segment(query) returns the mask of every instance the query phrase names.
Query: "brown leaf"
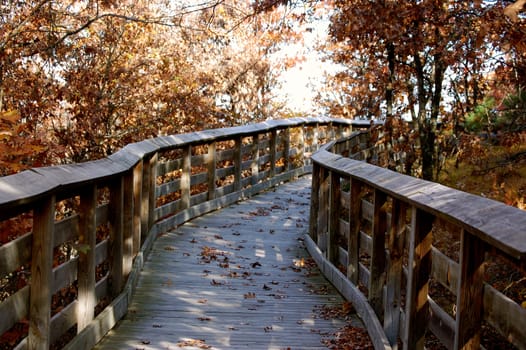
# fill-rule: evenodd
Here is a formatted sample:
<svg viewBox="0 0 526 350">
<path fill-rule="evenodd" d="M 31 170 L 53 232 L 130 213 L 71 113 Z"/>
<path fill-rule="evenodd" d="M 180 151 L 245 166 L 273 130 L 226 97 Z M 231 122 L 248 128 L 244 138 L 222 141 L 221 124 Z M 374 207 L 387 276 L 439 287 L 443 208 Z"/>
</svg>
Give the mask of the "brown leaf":
<svg viewBox="0 0 526 350">
<path fill-rule="evenodd" d="M 256 298 L 256 294 L 252 292 L 247 292 L 249 293 L 244 294 L 244 298 L 247 299 L 252 299 Z"/>
</svg>

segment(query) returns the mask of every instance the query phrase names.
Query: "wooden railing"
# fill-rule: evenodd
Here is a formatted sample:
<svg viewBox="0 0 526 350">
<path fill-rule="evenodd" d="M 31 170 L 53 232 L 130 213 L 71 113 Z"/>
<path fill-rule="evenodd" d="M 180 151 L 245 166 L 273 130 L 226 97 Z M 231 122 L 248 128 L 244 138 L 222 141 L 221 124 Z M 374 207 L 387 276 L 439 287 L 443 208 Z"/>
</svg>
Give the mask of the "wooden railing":
<svg viewBox="0 0 526 350">
<path fill-rule="evenodd" d="M 526 349 L 526 309 L 491 286 L 485 279 L 485 267 L 506 263 L 524 273 L 526 265 L 526 212 L 495 201 L 472 195 L 437 184 L 410 177 L 351 158 L 363 159 L 375 155 L 374 151 L 361 151 L 359 146 L 367 143 L 368 133 L 355 133 L 349 137 L 326 145 L 313 155 L 313 184 L 311 200 L 310 236 L 306 237 L 307 246 L 325 274 L 354 305 L 366 323 L 376 349 L 394 349 L 401 343 L 404 349 L 424 349 L 425 333 L 431 331 L 447 349 L 480 348 L 482 327 L 491 328 L 520 349 Z M 441 298 L 437 301 L 432 297 L 437 290 Z"/>
<path fill-rule="evenodd" d="M 125 314 L 141 267 L 156 236 L 194 217 L 232 203 L 311 170 L 309 155 L 327 141 L 350 133 L 351 121 L 321 118 L 296 118 L 225 129 L 219 129 L 157 138 L 129 145 L 109 158 L 86 163 L 35 169 L 11 176 L 0 178 L 0 223 L 17 237 L 0 246 L 0 277 L 3 292 L 0 304 L 0 335 L 4 336 L 14 329 L 23 329 L 28 324 L 28 335 L 20 342 L 11 345 L 18 349 L 47 349 L 51 346 L 72 349 L 90 349 Z M 7 289 L 6 283 L 18 284 Z"/>
</svg>

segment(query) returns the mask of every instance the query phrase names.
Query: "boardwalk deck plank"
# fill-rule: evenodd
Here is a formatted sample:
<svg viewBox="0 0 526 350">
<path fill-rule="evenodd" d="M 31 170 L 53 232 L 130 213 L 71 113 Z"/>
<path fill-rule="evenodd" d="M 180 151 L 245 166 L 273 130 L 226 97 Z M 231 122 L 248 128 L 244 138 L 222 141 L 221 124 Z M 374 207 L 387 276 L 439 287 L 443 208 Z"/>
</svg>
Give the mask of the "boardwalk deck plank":
<svg viewBox="0 0 526 350">
<path fill-rule="evenodd" d="M 318 269 L 310 264 L 302 239 L 308 227 L 310 177 L 306 177 L 245 201 L 193 220 L 158 238 L 143 270 L 127 316 L 96 346 L 97 350 L 118 349 L 198 349 L 204 344 L 214 349 L 324 349 L 322 339 L 335 332 L 347 322 L 342 319 L 325 320 L 319 310 L 324 306 L 340 307 L 343 301 L 340 295 L 322 276 Z M 363 327 L 358 318 L 354 315 L 348 319 L 356 326 Z M 204 341 L 191 346 L 191 339 Z"/>
</svg>

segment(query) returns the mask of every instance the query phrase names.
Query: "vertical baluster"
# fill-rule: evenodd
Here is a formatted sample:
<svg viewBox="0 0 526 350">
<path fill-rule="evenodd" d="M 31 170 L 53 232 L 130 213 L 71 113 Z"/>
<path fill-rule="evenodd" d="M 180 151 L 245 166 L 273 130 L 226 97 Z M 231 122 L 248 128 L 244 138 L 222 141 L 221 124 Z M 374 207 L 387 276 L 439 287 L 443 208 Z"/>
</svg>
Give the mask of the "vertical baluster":
<svg viewBox="0 0 526 350">
<path fill-rule="evenodd" d="M 242 188 L 242 137 L 238 135 L 235 139 L 234 156 L 234 191 L 240 191 Z"/>
<path fill-rule="evenodd" d="M 181 209 L 186 209 L 190 207 L 191 185 L 191 147 L 192 146 L 188 145 L 183 148 L 183 160 L 181 180 L 180 184 L 181 188 Z"/>
<path fill-rule="evenodd" d="M 55 197 L 52 195 L 47 197 L 35 204 L 33 212 L 33 237 L 32 252 L 31 275 L 30 310 L 30 317 L 28 341 L 28 349 L 33 350 L 37 349 L 42 350 L 48 350 L 50 345 L 50 324 L 51 302 L 51 286 L 53 278 L 52 270 L 53 254 L 53 234 L 55 210 Z"/>
<path fill-rule="evenodd" d="M 431 255 L 432 235 L 432 226 L 434 217 L 430 214 L 414 207 L 411 209 L 412 215 L 409 243 L 408 277 L 407 282 L 405 325 L 405 338 L 404 349 L 424 349 L 424 338 L 427 326 L 430 316 L 430 312 L 428 300 L 429 279 L 431 271 L 432 253 Z"/>
<path fill-rule="evenodd" d="M 135 166 L 133 170 L 133 213 L 134 217 L 133 230 L 133 253 L 134 257 L 140 250 L 141 246 L 141 234 L 142 230 L 141 219 L 142 202 L 143 176 L 143 161 L 141 160 Z"/>
<path fill-rule="evenodd" d="M 252 136 L 252 150 L 251 148 L 252 157 L 251 155 L 252 160 L 251 165 L 252 185 L 254 185 L 258 183 L 259 179 L 259 134 L 256 134 Z"/>
<path fill-rule="evenodd" d="M 78 270 L 78 292 L 77 323 L 77 332 L 79 333 L 93 320 L 96 301 L 95 289 L 96 281 L 96 262 L 95 258 L 96 236 L 96 218 L 97 196 L 97 187 L 94 185 L 89 187 L 80 193 L 79 232 L 78 243 L 80 247 L 79 251 Z"/>
<path fill-rule="evenodd" d="M 484 264 L 486 246 L 484 242 L 468 232 L 462 229 L 461 236 L 461 247 L 459 284 L 456 303 L 457 309 L 455 329 L 455 342 L 454 349 L 479 349 L 480 345 L 480 341 L 481 323 L 483 315 Z"/>
<path fill-rule="evenodd" d="M 111 183 L 110 192 L 109 214 L 110 222 L 110 239 L 109 252 L 111 267 L 111 294 L 114 296 L 118 295 L 122 289 L 124 283 L 123 276 L 123 203 L 124 193 L 123 178 L 119 177 Z"/>
<path fill-rule="evenodd" d="M 350 179 L 350 200 L 349 219 L 348 217 L 349 225 L 348 250 L 348 259 L 347 276 L 351 282 L 357 285 L 359 281 L 359 258 L 361 219 L 362 183 L 358 180 L 354 179 Z"/>
<path fill-rule="evenodd" d="M 340 207 L 341 202 L 341 192 L 340 175 L 335 172 L 330 172 L 330 190 L 329 211 L 328 250 L 328 260 L 333 263 L 337 265 L 338 251 L 339 220 Z"/>
<path fill-rule="evenodd" d="M 389 256 L 386 283 L 386 300 L 384 320 L 384 327 L 385 333 L 390 342 L 392 349 L 395 350 L 398 348 L 398 337 L 400 325 L 401 289 L 401 283 L 403 268 L 403 251 L 405 243 L 406 227 L 406 222 L 407 204 L 393 197 L 391 216 L 391 221 L 388 244 Z"/>
<path fill-rule="evenodd" d="M 318 219 L 317 221 L 319 210 L 319 202 L 320 180 L 320 167 L 317 163 L 313 163 L 312 179 L 311 192 L 311 200 L 309 220 L 309 230 L 311 239 L 315 242 L 319 241 L 318 240 Z"/>
<path fill-rule="evenodd" d="M 216 142 L 214 141 L 208 144 L 208 148 L 207 164 L 208 172 L 208 200 L 212 200 L 215 199 L 216 193 L 216 169 L 217 161 L 216 146 Z"/>
<path fill-rule="evenodd" d="M 385 250 L 385 237 L 387 226 L 385 209 L 384 211 L 383 208 L 386 203 L 386 194 L 376 189 L 374 191 L 374 205 L 372 235 L 372 246 L 370 270 L 369 289 L 368 297 L 370 305 L 371 305 L 379 319 L 382 320 L 383 316 L 383 289 L 385 281 L 385 267 L 386 263 Z"/>
</svg>

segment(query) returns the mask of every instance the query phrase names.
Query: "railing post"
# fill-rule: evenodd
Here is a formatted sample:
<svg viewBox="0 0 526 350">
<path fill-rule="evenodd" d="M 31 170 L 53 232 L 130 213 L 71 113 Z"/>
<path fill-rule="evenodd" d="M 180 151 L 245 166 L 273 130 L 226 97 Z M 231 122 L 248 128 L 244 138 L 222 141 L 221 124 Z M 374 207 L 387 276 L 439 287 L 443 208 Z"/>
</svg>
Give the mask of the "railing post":
<svg viewBox="0 0 526 350">
<path fill-rule="evenodd" d="M 258 183 L 259 179 L 259 134 L 256 134 L 252 136 L 252 150 L 251 148 L 252 157 L 251 155 L 252 160 L 251 165 L 252 185 L 254 185 Z"/>
<path fill-rule="evenodd" d="M 331 141 L 335 140 L 336 136 L 336 131 L 334 127 L 334 123 L 332 122 L 331 121 L 328 125 L 328 133 L 327 137 L 329 138 L 329 141 Z"/>
<path fill-rule="evenodd" d="M 379 319 L 382 320 L 383 314 L 383 289 L 386 276 L 385 275 L 386 260 L 385 255 L 385 235 L 387 227 L 385 210 L 382 209 L 386 203 L 386 194 L 376 189 L 374 191 L 374 208 L 373 217 L 372 240 L 372 250 L 370 268 L 369 291 L 368 296 L 369 302 Z"/>
<path fill-rule="evenodd" d="M 97 196 L 97 186 L 93 184 L 80 193 L 79 233 L 78 242 L 79 246 L 78 273 L 78 287 L 77 328 L 77 333 L 79 333 L 93 320 L 96 301 L 95 289 L 96 279 L 96 262 L 95 258 L 96 236 L 96 218 Z"/>
<path fill-rule="evenodd" d="M 111 292 L 113 296 L 118 295 L 122 289 L 124 283 L 123 274 L 123 203 L 124 193 L 123 178 L 119 177 L 111 182 L 110 193 L 109 213 L 110 223 L 110 239 L 109 252 L 111 267 Z"/>
<path fill-rule="evenodd" d="M 344 135 L 344 126 L 342 124 L 338 124 L 337 127 L 336 135 L 337 139 L 339 139 L 343 137 Z"/>
<path fill-rule="evenodd" d="M 411 210 L 412 215 L 409 245 L 408 275 L 407 282 L 405 324 L 405 335 L 404 350 L 415 349 L 424 349 L 425 332 L 430 318 L 430 311 L 428 299 L 429 279 L 431 273 L 432 253 L 431 255 L 432 233 L 432 226 L 434 219 L 432 215 L 413 206 Z"/>
<path fill-rule="evenodd" d="M 333 171 L 330 174 L 330 189 L 329 212 L 329 220 L 327 257 L 330 262 L 335 263 L 338 257 L 338 243 L 339 223 L 341 187 L 340 182 L 340 175 Z"/>
<path fill-rule="evenodd" d="M 158 153 L 156 153 L 149 159 L 149 169 L 150 167 L 148 182 L 149 189 L 148 196 L 149 194 L 148 201 L 148 229 L 146 232 L 148 234 L 153 225 L 155 216 L 154 213 L 156 205 L 156 183 L 157 175 L 158 157 Z"/>
<path fill-rule="evenodd" d="M 141 244 L 143 243 L 150 230 L 150 228 L 153 222 L 153 213 L 155 202 L 155 181 L 156 177 L 157 153 L 144 160 L 143 165 L 142 188 L 141 211 Z"/>
<path fill-rule="evenodd" d="M 142 225 L 141 223 L 142 219 L 141 215 L 142 207 L 142 202 L 143 176 L 143 162 L 141 159 L 133 169 L 133 216 L 134 214 L 133 222 L 133 257 L 140 251 L 141 245 L 141 235 Z"/>
<path fill-rule="evenodd" d="M 360 271 L 359 260 L 360 234 L 361 224 L 361 212 L 362 190 L 362 181 L 350 178 L 350 194 L 349 225 L 348 252 L 348 259 L 347 276 L 353 284 L 357 285 L 359 281 L 359 269 Z"/>
<path fill-rule="evenodd" d="M 288 128 L 282 130 L 284 146 L 283 154 L 284 164 L 284 172 L 286 172 L 291 169 L 290 168 L 290 138 L 291 134 L 290 131 L 290 127 L 286 127 Z"/>
<path fill-rule="evenodd" d="M 242 137 L 238 135 L 235 139 L 234 158 L 234 191 L 240 191 L 242 188 Z"/>
<path fill-rule="evenodd" d="M 403 270 L 403 252 L 405 244 L 406 228 L 406 221 L 407 205 L 403 202 L 393 197 L 391 215 L 391 224 L 389 233 L 388 246 L 389 255 L 386 282 L 386 296 L 384 320 L 384 330 L 393 350 L 398 350 L 398 338 L 400 326 L 401 288 L 401 282 Z"/>
<path fill-rule="evenodd" d="M 306 143 L 305 140 L 305 127 L 306 126 L 302 125 L 298 128 L 297 127 L 298 133 L 298 143 L 297 141 L 298 147 L 298 152 L 299 152 L 297 156 L 299 160 L 299 161 L 296 162 L 299 164 L 301 163 L 302 167 L 304 167 L 307 165 L 307 161 L 305 158 Z"/>
<path fill-rule="evenodd" d="M 216 191 L 216 182 L 215 184 L 216 176 L 216 167 L 217 163 L 216 146 L 216 142 L 214 141 L 208 144 L 207 169 L 208 167 L 208 200 L 212 200 L 215 199 Z"/>
<path fill-rule="evenodd" d="M 329 189 L 329 172 L 325 167 L 320 167 L 319 175 L 320 187 L 319 203 L 318 216 L 318 239 L 317 244 L 327 257 L 328 230 L 329 228 L 328 226 L 329 222 L 328 218 L 329 210 L 329 202 L 330 198 Z"/>
<path fill-rule="evenodd" d="M 277 140 L 278 138 L 277 133 L 277 129 L 272 129 L 271 133 L 270 148 L 270 172 L 269 177 L 271 178 L 275 176 L 276 172 L 276 162 L 277 158 L 276 154 L 277 150 Z"/>
<path fill-rule="evenodd" d="M 123 262 L 122 260 L 123 268 L 123 279 L 126 280 L 132 268 L 133 258 L 134 222 L 134 171 L 132 170 L 124 174 L 124 196 L 123 200 L 124 204 L 123 209 Z"/>
<path fill-rule="evenodd" d="M 48 350 L 50 345 L 50 325 L 51 303 L 51 286 L 53 278 L 52 270 L 53 256 L 53 234 L 55 211 L 55 195 L 50 195 L 34 205 L 33 216 L 33 234 L 31 276 L 30 307 L 30 316 L 28 340 L 28 349 L 33 350 Z"/>
<path fill-rule="evenodd" d="M 312 144 L 313 150 L 310 151 L 313 153 L 319 148 L 319 123 L 316 123 L 314 127 L 313 128 Z"/>
<path fill-rule="evenodd" d="M 478 349 L 480 346 L 480 340 L 481 324 L 483 313 L 484 270 L 486 246 L 484 242 L 468 232 L 462 229 L 461 234 L 461 253 L 459 265 L 460 269 L 459 282 L 456 305 L 457 309 L 455 329 L 455 338 L 454 349 Z"/>
<path fill-rule="evenodd" d="M 190 207 L 191 187 L 191 146 L 187 144 L 187 146 L 183 148 L 183 160 L 181 180 L 180 184 L 181 188 L 181 205 L 182 203 L 181 209 L 187 209 Z"/>
<path fill-rule="evenodd" d="M 319 241 L 318 240 L 318 222 L 319 202 L 320 180 L 320 167 L 317 163 L 313 162 L 312 178 L 311 195 L 311 200 L 309 220 L 309 231 L 311 239 L 315 242 Z"/>
</svg>

